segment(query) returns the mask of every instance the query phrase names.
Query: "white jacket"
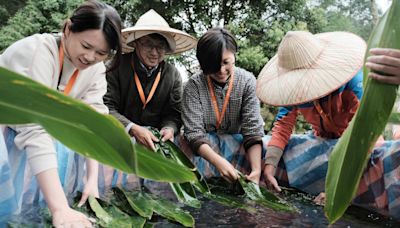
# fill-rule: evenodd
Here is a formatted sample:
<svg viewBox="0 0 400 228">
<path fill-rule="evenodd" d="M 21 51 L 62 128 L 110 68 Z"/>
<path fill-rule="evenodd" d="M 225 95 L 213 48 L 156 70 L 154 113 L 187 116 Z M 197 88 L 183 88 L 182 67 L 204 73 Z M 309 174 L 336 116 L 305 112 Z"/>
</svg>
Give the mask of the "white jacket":
<svg viewBox="0 0 400 228">
<path fill-rule="evenodd" d="M 66 57 L 64 58 L 63 69 L 60 84 L 57 89 L 60 68 L 58 57 L 58 48 L 55 37 L 50 34 L 36 34 L 20 40 L 8 47 L 0 57 L 0 66 L 1 66 L 26 76 L 55 90 L 63 91 L 75 69 L 70 61 Z M 28 160 L 34 175 L 46 170 L 57 167 L 56 153 L 54 143 L 52 138 L 41 126 L 33 124 L 10 126 L 18 132 L 15 141 L 18 148 L 26 150 Z M 69 94 L 69 96 L 85 102 L 101 113 L 108 113 L 108 109 L 103 103 L 103 96 L 106 92 L 107 87 L 105 76 L 105 64 L 101 62 L 90 67 L 80 72 L 72 89 Z M 26 102 L 29 103 L 29 97 L 26 97 Z"/>
</svg>

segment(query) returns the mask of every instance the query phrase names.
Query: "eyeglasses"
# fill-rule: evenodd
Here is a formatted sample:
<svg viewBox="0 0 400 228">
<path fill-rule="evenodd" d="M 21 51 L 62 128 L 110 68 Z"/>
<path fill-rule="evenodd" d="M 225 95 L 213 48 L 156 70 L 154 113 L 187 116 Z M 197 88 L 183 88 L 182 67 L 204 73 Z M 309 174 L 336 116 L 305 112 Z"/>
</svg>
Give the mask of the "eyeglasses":
<svg viewBox="0 0 400 228">
<path fill-rule="evenodd" d="M 164 54 L 166 52 L 167 48 L 165 44 L 161 43 L 156 44 L 152 42 L 148 41 L 142 42 L 138 41 L 139 45 L 140 44 L 144 51 L 149 52 L 151 52 L 154 47 L 159 54 Z"/>
</svg>

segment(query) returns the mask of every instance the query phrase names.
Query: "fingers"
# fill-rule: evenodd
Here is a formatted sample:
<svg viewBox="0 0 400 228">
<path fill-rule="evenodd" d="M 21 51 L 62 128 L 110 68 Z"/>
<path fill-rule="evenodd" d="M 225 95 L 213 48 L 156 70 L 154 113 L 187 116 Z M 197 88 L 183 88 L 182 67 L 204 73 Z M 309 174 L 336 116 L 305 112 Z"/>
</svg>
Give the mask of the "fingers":
<svg viewBox="0 0 400 228">
<path fill-rule="evenodd" d="M 264 169 L 264 173 L 265 183 L 268 189 L 273 190 L 277 190 L 275 191 L 281 192 L 281 189 L 278 184 L 277 181 L 274 176 L 275 174 L 275 168 L 273 165 L 267 164 Z"/>
<path fill-rule="evenodd" d="M 257 184 L 259 184 L 260 177 L 261 173 L 256 171 L 252 171 L 249 175 L 245 175 L 246 179 Z"/>
<path fill-rule="evenodd" d="M 400 64 L 399 62 L 399 66 L 395 65 L 388 65 L 391 64 L 389 61 L 385 62 L 378 62 L 378 60 L 374 60 L 372 60 L 377 62 L 374 62 L 370 61 L 365 64 L 365 66 L 371 70 L 381 72 L 388 75 L 396 75 L 400 73 L 399 71 L 400 69 Z"/>
<path fill-rule="evenodd" d="M 168 127 L 161 129 L 160 133 L 162 136 L 162 140 L 164 143 L 167 139 L 168 140 L 174 141 L 174 130 L 172 128 Z"/>
<path fill-rule="evenodd" d="M 325 205 L 326 195 L 324 192 L 321 192 L 313 201 L 315 204 L 320 205 Z"/>
<path fill-rule="evenodd" d="M 281 192 L 281 189 L 278 184 L 275 178 L 274 177 L 270 177 L 269 180 L 270 185 L 270 189 L 273 189 L 279 192 Z"/>
<path fill-rule="evenodd" d="M 382 83 L 392 84 L 396 85 L 400 83 L 400 77 L 388 76 L 381 75 L 374 72 L 369 72 L 368 76 Z"/>
<path fill-rule="evenodd" d="M 237 173 L 235 169 L 230 169 L 232 170 L 226 170 L 226 171 L 221 173 L 221 176 L 230 183 L 236 182 L 238 178 L 239 178 Z"/>
<path fill-rule="evenodd" d="M 59 211 L 54 214 L 53 215 L 53 226 L 65 228 L 66 227 L 93 227 L 91 223 L 96 221 L 94 219 L 94 221 L 90 219 L 85 215 L 84 214 L 74 210 L 68 208 L 65 210 Z"/>
<path fill-rule="evenodd" d="M 372 48 L 371 50 L 370 48 L 370 53 L 376 55 L 386 55 L 397 58 L 400 58 L 400 50 L 396 49 L 386 48 Z"/>
<path fill-rule="evenodd" d="M 78 203 L 78 207 L 81 207 L 87 200 L 89 196 L 90 195 L 84 192 L 83 194 L 82 192 L 82 196 L 80 202 Z"/>
<path fill-rule="evenodd" d="M 152 139 L 151 138 L 147 138 L 145 139 L 146 141 L 145 145 L 149 146 L 147 147 L 154 151 L 156 151 L 156 149 Z"/>
</svg>

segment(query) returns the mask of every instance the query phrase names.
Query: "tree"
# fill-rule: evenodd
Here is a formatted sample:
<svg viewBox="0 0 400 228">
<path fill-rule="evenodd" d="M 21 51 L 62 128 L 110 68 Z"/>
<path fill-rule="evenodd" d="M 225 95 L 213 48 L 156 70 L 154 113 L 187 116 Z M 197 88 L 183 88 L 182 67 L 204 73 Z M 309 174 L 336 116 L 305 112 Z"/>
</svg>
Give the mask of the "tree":
<svg viewBox="0 0 400 228">
<path fill-rule="evenodd" d="M 15 41 L 36 33 L 42 33 L 59 32 L 65 19 L 70 12 L 83 2 L 82 0 L 42 0 L 40 1 L 28 0 L 26 5 L 13 16 L 9 20 L 6 25 L 0 28 L 0 50 L 3 50 Z"/>
<path fill-rule="evenodd" d="M 26 0 L 10 0 L 6 1 L 2 1 L 0 4 L 0 27 L 4 26 L 7 22 L 8 18 L 9 18 L 12 16 L 21 8 L 26 4 Z"/>
</svg>

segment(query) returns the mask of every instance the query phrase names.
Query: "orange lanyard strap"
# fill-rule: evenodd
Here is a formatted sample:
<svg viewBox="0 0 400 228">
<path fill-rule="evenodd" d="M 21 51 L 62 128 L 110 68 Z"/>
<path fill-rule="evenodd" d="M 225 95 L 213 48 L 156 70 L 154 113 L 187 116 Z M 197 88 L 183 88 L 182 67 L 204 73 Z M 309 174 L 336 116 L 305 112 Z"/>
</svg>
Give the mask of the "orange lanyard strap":
<svg viewBox="0 0 400 228">
<path fill-rule="evenodd" d="M 146 106 L 152 98 L 159 83 L 161 77 L 161 73 L 162 69 L 160 68 L 155 80 L 153 84 L 147 99 L 146 99 L 141 83 L 137 74 L 134 69 L 134 64 L 132 60 L 132 67 L 134 71 L 134 77 L 136 86 L 139 93 L 140 98 L 142 102 L 143 106 L 142 108 L 145 109 L 146 107 Z"/>
<path fill-rule="evenodd" d="M 65 88 L 63 93 L 66 95 L 68 95 L 70 92 L 74 84 L 79 73 L 79 71 L 80 70 L 76 69 L 71 77 L 68 82 Z M 61 78 L 62 71 L 63 67 L 64 57 L 64 53 L 63 42 L 61 38 L 61 40 L 59 50 L 59 62 L 60 68 L 59 77 Z"/>
<path fill-rule="evenodd" d="M 333 121 L 331 114 L 331 95 L 329 95 L 328 100 L 328 114 L 325 113 L 322 108 L 318 100 L 316 100 L 313 102 L 316 109 L 322 118 L 323 120 L 323 122 L 328 129 L 326 129 L 330 132 L 335 132 L 335 133 L 339 132 L 338 128 Z"/>
<path fill-rule="evenodd" d="M 231 79 L 230 79 L 228 88 L 223 104 L 222 110 L 220 113 L 218 106 L 215 94 L 214 88 L 211 81 L 211 79 L 208 75 L 207 80 L 209 89 L 212 100 L 213 107 L 216 117 L 217 121 L 216 122 L 216 129 L 219 129 L 219 127 L 221 124 L 225 114 L 232 90 L 233 86 L 234 76 L 232 73 Z"/>
</svg>

